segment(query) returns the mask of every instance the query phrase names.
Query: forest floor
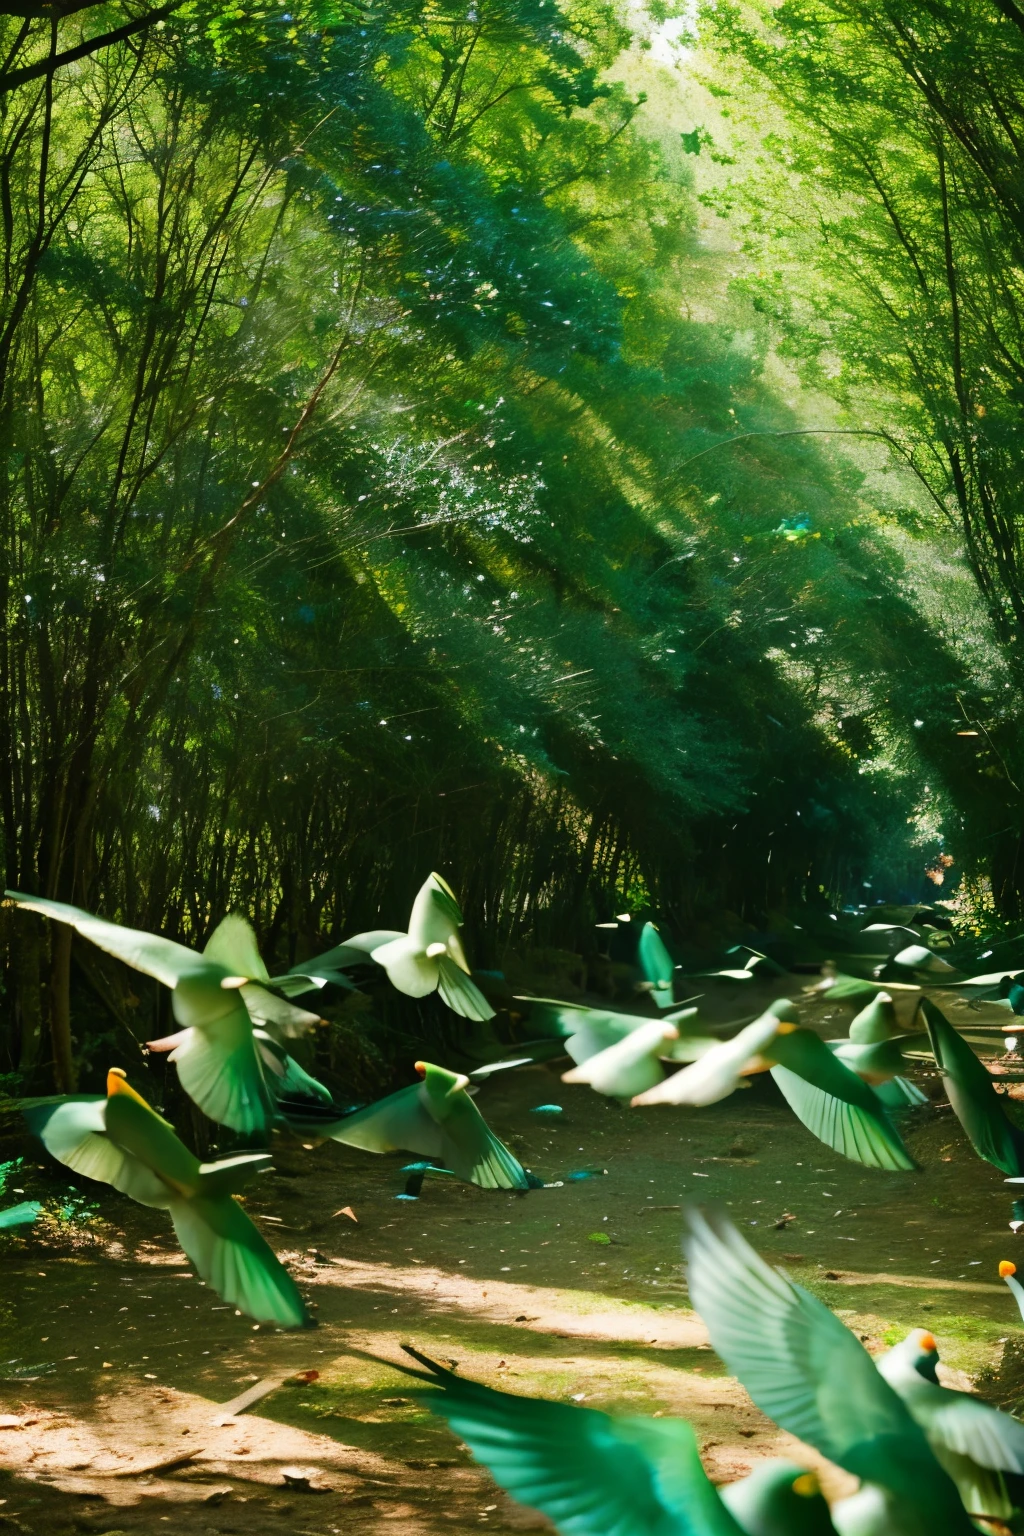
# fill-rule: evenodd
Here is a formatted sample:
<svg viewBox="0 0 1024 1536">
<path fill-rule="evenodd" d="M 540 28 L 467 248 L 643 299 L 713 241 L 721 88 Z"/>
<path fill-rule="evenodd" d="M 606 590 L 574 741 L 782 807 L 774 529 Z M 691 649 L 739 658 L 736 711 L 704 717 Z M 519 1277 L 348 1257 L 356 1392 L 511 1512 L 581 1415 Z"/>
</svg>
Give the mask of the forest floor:
<svg viewBox="0 0 1024 1536">
<path fill-rule="evenodd" d="M 710 1473 L 719 1481 L 743 1474 L 757 1458 L 784 1453 L 813 1466 L 815 1456 L 773 1427 L 724 1373 L 687 1301 L 680 1259 L 681 1210 L 692 1200 L 720 1202 L 759 1250 L 821 1296 L 874 1351 L 921 1324 L 933 1330 L 957 1385 L 975 1381 L 1001 1402 L 998 1369 L 1007 1339 L 1016 1357 L 1024 1331 L 996 1264 L 1017 1254 L 1003 1176 L 974 1156 L 947 1107 L 925 1107 L 902 1120 L 920 1173 L 875 1173 L 833 1155 L 798 1125 L 768 1077 L 710 1110 L 630 1112 L 540 1066 L 492 1078 L 478 1098 L 486 1118 L 529 1168 L 558 1185 L 517 1196 L 429 1178 L 418 1202 L 400 1201 L 403 1158 L 376 1158 L 337 1144 L 275 1144 L 275 1167 L 246 1202 L 317 1308 L 318 1328 L 295 1335 L 255 1327 L 196 1283 L 161 1216 L 103 1191 L 101 1235 L 63 1249 L 32 1230 L 0 1249 L 0 1530 L 132 1536 L 137 1532 L 317 1536 L 545 1529 L 543 1518 L 514 1506 L 473 1463 L 449 1430 L 409 1395 L 415 1385 L 392 1367 L 406 1341 L 488 1384 L 629 1413 L 683 1414 L 695 1424 Z M 252 1384 L 315 1370 L 313 1383 L 284 1383 L 245 1412 L 230 1415 L 223 1407 Z M 55 1173 L 23 1144 L 25 1197 L 52 1192 Z M 845 1033 L 851 1010 L 816 1002 L 811 1013 L 825 1035 Z M 725 1017 L 750 1009 L 750 992 L 723 986 L 712 1004 Z M 556 1117 L 531 1112 L 553 1101 L 564 1108 Z"/>
</svg>

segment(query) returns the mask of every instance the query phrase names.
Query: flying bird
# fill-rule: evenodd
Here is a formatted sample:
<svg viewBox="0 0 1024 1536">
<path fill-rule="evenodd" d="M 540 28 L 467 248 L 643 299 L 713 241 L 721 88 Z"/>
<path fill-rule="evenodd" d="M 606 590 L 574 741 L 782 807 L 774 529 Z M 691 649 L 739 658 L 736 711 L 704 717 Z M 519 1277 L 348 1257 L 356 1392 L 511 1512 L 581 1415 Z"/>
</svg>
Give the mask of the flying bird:
<svg viewBox="0 0 1024 1536">
<path fill-rule="evenodd" d="M 913 943 L 896 953 L 893 957 L 894 964 L 922 972 L 932 976 L 951 976 L 957 974 L 957 969 L 935 952 L 923 945 Z"/>
<path fill-rule="evenodd" d="M 800 1122 L 814 1135 L 841 1154 L 867 1166 L 894 1171 L 909 1171 L 916 1167 L 876 1093 L 858 1074 L 843 1064 L 816 1033 L 794 1023 L 792 1003 L 782 999 L 736 1037 L 704 1053 L 698 1061 L 633 1099 L 636 1107 L 660 1103 L 707 1105 L 729 1096 L 744 1078 L 767 1069 Z"/>
<path fill-rule="evenodd" d="M 862 1490 L 832 1507 L 831 1516 L 841 1536 L 972 1536 L 974 1529 L 953 1481 L 940 1464 L 920 1426 L 858 1340 L 822 1302 L 763 1261 L 726 1219 L 694 1210 L 684 1242 L 690 1300 L 708 1328 L 713 1348 L 764 1414 L 863 1482 Z"/>
<path fill-rule="evenodd" d="M 658 1007 L 664 1009 L 674 1007 L 674 975 L 676 967 L 657 927 L 651 922 L 646 922 L 642 928 L 638 944 L 638 962 L 644 979 L 639 985 L 639 990 L 649 992 Z"/>
<path fill-rule="evenodd" d="M 167 938 L 111 923 L 68 904 L 6 891 L 5 898 L 19 906 L 67 924 L 99 948 L 171 989 L 172 1010 L 182 1029 L 178 1034 L 150 1043 L 150 1049 L 169 1051 L 184 1090 L 210 1119 L 242 1133 L 268 1136 L 275 1112 L 253 1037 L 253 1018 L 296 1033 L 317 1019 L 267 990 L 269 978 L 250 925 L 240 915 L 228 915 L 213 932 L 202 954 Z"/>
<path fill-rule="evenodd" d="M 880 1373 L 896 1391 L 926 1435 L 933 1452 L 958 1487 L 963 1503 L 971 1514 L 1007 1522 L 1020 1507 L 1024 1489 L 1024 1424 L 984 1402 L 976 1395 L 948 1388 L 939 1383 L 936 1371 L 939 1357 L 933 1334 L 919 1327 L 875 1362 Z"/>
<path fill-rule="evenodd" d="M 971 1048 L 935 1005 L 928 998 L 921 998 L 920 1005 L 936 1064 L 942 1076 L 949 1101 L 972 1146 L 978 1155 L 1015 1179 L 1024 1174 L 1024 1134 L 1008 1117 L 988 1071 Z"/>
<path fill-rule="evenodd" d="M 181 1246 L 203 1280 L 225 1301 L 257 1320 L 292 1329 L 309 1325 L 310 1320 L 295 1283 L 240 1205 L 233 1198 L 270 1160 L 266 1153 L 249 1154 L 210 1164 L 201 1164 L 176 1135 L 172 1127 L 129 1085 L 121 1069 L 110 1069 L 106 1097 L 79 1097 L 40 1103 L 23 1110 L 30 1127 L 56 1159 L 79 1174 L 111 1185 L 140 1204 L 168 1211 Z"/>
<path fill-rule="evenodd" d="M 694 1432 L 685 1419 L 612 1416 L 598 1410 L 498 1391 L 453 1373 L 409 1346 L 404 1348 L 426 1371 L 403 1370 L 430 1386 L 416 1396 L 448 1425 L 513 1498 L 544 1513 L 563 1536 L 835 1536 L 828 1509 L 814 1476 L 792 1462 L 768 1461 L 747 1478 L 723 1488 L 712 1485 L 702 1465 Z"/>
<path fill-rule="evenodd" d="M 649 1016 L 598 1008 L 552 999 L 517 996 L 514 1002 L 528 1006 L 530 1027 L 536 1025 L 562 1037 L 566 1052 L 577 1065 L 581 1065 L 651 1022 Z M 696 1007 L 680 1007 L 656 1022 L 674 1025 L 678 1038 L 669 1041 L 664 1056 L 675 1061 L 691 1061 L 718 1042 L 714 1036 L 708 1035 Z"/>
<path fill-rule="evenodd" d="M 417 893 L 410 916 L 408 932 L 377 930 L 353 936 L 320 960 L 325 961 L 338 954 L 338 950 L 360 953 L 382 967 L 397 990 L 417 999 L 436 991 L 454 1012 L 472 1020 L 483 1021 L 494 1017 L 494 1010 L 472 979 L 459 932 L 464 919 L 452 890 L 440 875 L 432 873 Z"/>
<path fill-rule="evenodd" d="M 679 1038 L 679 1030 L 672 1024 L 663 1019 L 646 1021 L 637 1029 L 563 1074 L 562 1081 L 566 1083 L 587 1083 L 598 1093 L 626 1101 L 663 1081 L 665 1074 L 661 1061 Z"/>
<path fill-rule="evenodd" d="M 1000 1262 L 998 1269 L 999 1276 L 1004 1280 L 1013 1295 L 1022 1318 L 1024 1321 L 1024 1287 L 1016 1278 L 1016 1265 L 1010 1261 L 1005 1260 Z"/>
<path fill-rule="evenodd" d="M 404 1151 L 439 1162 L 463 1180 L 485 1188 L 530 1189 L 530 1179 L 516 1158 L 490 1130 L 469 1094 L 470 1078 L 420 1060 L 414 1064 L 421 1081 L 320 1129 L 320 1134 L 346 1144 L 377 1153 Z"/>
</svg>

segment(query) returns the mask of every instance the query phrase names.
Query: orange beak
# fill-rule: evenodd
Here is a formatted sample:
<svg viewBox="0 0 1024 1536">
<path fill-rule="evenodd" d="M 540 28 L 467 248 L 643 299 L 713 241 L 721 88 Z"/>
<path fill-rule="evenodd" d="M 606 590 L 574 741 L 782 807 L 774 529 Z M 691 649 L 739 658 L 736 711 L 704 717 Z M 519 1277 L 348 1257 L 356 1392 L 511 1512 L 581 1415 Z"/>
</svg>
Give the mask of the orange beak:
<svg viewBox="0 0 1024 1536">
<path fill-rule="evenodd" d="M 111 1097 L 117 1094 L 125 1095 L 144 1105 L 146 1101 L 131 1087 L 127 1080 L 127 1076 L 124 1070 L 116 1067 L 109 1069 L 107 1076 L 107 1096 Z"/>
<path fill-rule="evenodd" d="M 1016 1266 L 1013 1262 L 1004 1260 L 999 1263 L 998 1270 L 999 1276 L 1004 1279 L 1016 1273 Z"/>
<path fill-rule="evenodd" d="M 926 1332 L 922 1336 L 919 1342 L 920 1347 L 924 1352 L 931 1353 L 938 1351 L 936 1341 L 933 1335 Z"/>
<path fill-rule="evenodd" d="M 421 1061 L 414 1062 L 414 1069 L 422 1079 L 426 1077 L 426 1065 Z"/>
</svg>

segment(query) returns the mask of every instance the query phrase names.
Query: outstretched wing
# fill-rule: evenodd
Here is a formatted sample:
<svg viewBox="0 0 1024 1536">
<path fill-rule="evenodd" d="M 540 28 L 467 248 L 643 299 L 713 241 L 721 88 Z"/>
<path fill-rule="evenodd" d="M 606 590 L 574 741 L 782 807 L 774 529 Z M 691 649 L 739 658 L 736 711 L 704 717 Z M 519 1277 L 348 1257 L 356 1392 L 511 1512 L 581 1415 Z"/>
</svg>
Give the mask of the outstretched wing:
<svg viewBox="0 0 1024 1536">
<path fill-rule="evenodd" d="M 442 1160 L 461 1178 L 484 1188 L 525 1189 L 530 1187 L 526 1172 L 511 1152 L 489 1128 L 469 1094 L 464 1091 L 452 1096 L 449 1112 L 440 1127 Z"/>
<path fill-rule="evenodd" d="M 129 1152 L 115 1144 L 106 1134 L 106 1097 L 80 1097 L 24 1109 L 26 1121 L 53 1157 L 78 1174 L 112 1186 L 140 1203 L 159 1209 L 168 1208 L 174 1196 L 170 1188 L 148 1167 Z"/>
<path fill-rule="evenodd" d="M 227 915 L 213 932 L 203 951 L 204 959 L 222 967 L 228 974 L 249 979 L 255 982 L 266 982 L 270 978 L 259 951 L 255 933 L 249 922 L 238 913 Z"/>
<path fill-rule="evenodd" d="M 452 1430 L 515 1499 L 543 1512 L 565 1536 L 742 1536 L 742 1530 L 722 1503 L 703 1470 L 691 1427 L 683 1420 L 614 1419 L 600 1411 L 503 1393 L 457 1376 L 410 1350 L 432 1373 L 432 1380 L 441 1390 L 421 1394 L 430 1411 L 447 1419 Z"/>
<path fill-rule="evenodd" d="M 418 1153 L 421 1157 L 441 1158 L 442 1136 L 440 1128 L 423 1103 L 421 1085 L 416 1083 L 319 1130 L 322 1135 L 365 1150 L 380 1153 L 403 1150 Z"/>
<path fill-rule="evenodd" d="M 674 1007 L 673 983 L 675 964 L 656 926 L 648 921 L 642 928 L 638 945 L 638 961 L 646 981 L 650 984 L 653 997 L 660 1008 Z"/>
<path fill-rule="evenodd" d="M 179 1242 L 201 1277 L 225 1301 L 260 1322 L 274 1323 L 283 1328 L 299 1328 L 308 1324 L 308 1315 L 296 1284 L 241 1207 L 229 1195 L 211 1198 L 201 1197 L 174 1201 L 169 1210 Z"/>
<path fill-rule="evenodd" d="M 74 906 L 40 897 L 28 896 L 9 890 L 4 893 L 6 899 L 25 909 L 67 924 L 104 951 L 143 973 L 151 976 L 173 989 L 182 977 L 202 969 L 202 959 L 191 950 L 171 940 L 111 923 Z"/>
<path fill-rule="evenodd" d="M 895 1443 L 931 1463 L 936 1478 L 943 1477 L 918 1426 L 857 1339 L 824 1304 L 765 1263 L 726 1220 L 708 1213 L 692 1210 L 684 1245 L 691 1302 L 709 1329 L 712 1346 L 759 1407 L 774 1422 L 855 1475 L 886 1484 L 888 1468 L 883 1461 L 872 1467 L 864 1449 Z"/>
<path fill-rule="evenodd" d="M 1024 1135 L 1009 1119 L 996 1093 L 990 1074 L 971 1048 L 930 1000 L 922 997 L 921 1006 L 936 1063 L 943 1078 L 950 1103 L 977 1154 L 1012 1177 L 1024 1173 Z"/>
<path fill-rule="evenodd" d="M 964 1455 L 988 1470 L 1024 1475 L 1024 1424 L 968 1393 L 944 1390 L 937 1407 L 929 1407 L 926 1432 L 933 1447 Z"/>
<path fill-rule="evenodd" d="M 837 1152 L 868 1167 L 907 1171 L 917 1166 L 892 1125 L 880 1100 L 868 1084 L 839 1060 L 822 1039 L 810 1030 L 798 1029 L 779 1035 L 768 1051 L 777 1063 L 772 1069 L 772 1075 L 791 1108 L 807 1129 Z"/>
</svg>

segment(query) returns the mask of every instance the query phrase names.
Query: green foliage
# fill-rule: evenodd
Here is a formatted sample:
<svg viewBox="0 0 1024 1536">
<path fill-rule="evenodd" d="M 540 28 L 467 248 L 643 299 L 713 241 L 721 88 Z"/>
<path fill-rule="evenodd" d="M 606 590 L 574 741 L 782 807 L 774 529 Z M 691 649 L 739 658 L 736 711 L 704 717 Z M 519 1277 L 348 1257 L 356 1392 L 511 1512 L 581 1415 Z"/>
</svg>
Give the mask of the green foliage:
<svg viewBox="0 0 1024 1536">
<path fill-rule="evenodd" d="M 806 436 L 765 375 L 771 336 L 749 301 L 699 320 L 681 306 L 706 271 L 684 143 L 662 148 L 640 128 L 641 96 L 612 76 L 630 41 L 616 9 L 597 0 L 487 0 L 470 10 L 438 0 L 380 8 L 302 0 L 288 11 L 193 2 L 2 95 L 0 158 L 9 227 L 0 296 L 0 578 L 7 627 L 0 645 L 0 811 L 7 882 L 197 941 L 232 906 L 253 916 L 268 956 L 289 963 L 356 929 L 398 920 L 427 869 L 444 869 L 463 900 L 477 963 L 500 964 L 510 945 L 592 946 L 592 924 L 639 890 L 677 926 L 722 905 L 758 921 L 788 901 L 856 890 L 882 847 L 889 879 L 902 887 L 936 834 L 906 822 L 926 779 L 910 722 L 925 696 L 952 713 L 964 670 L 919 622 L 901 554 L 885 536 L 855 469 Z M 17 916 L 2 1064 L 44 1077 L 49 1041 L 63 1088 L 150 1013 L 113 969 L 81 957 L 73 1041 L 67 943 Z M 47 30 L 3 16 L 0 36 L 15 65 L 46 59 Z M 73 48 L 126 15 L 111 4 L 60 21 L 59 48 Z"/>
</svg>

